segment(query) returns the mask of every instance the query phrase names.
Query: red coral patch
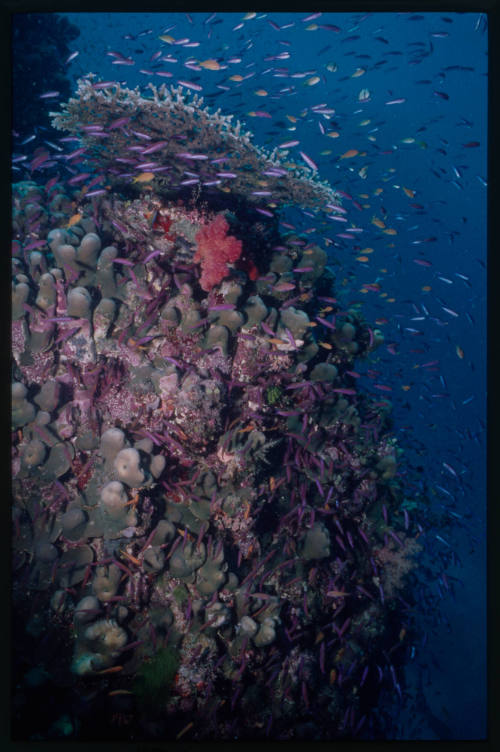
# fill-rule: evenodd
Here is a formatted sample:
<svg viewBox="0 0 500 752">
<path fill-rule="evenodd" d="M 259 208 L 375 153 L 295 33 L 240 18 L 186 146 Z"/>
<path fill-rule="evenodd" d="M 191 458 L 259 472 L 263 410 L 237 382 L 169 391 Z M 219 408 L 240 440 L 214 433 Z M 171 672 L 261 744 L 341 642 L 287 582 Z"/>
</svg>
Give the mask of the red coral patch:
<svg viewBox="0 0 500 752">
<path fill-rule="evenodd" d="M 202 272 L 200 282 L 202 289 L 208 292 L 224 278 L 229 274 L 228 263 L 234 262 L 240 257 L 242 250 L 242 242 L 235 237 L 227 234 L 229 226 L 223 215 L 219 214 L 210 222 L 199 230 L 195 237 L 197 248 L 193 261 L 201 263 Z"/>
</svg>

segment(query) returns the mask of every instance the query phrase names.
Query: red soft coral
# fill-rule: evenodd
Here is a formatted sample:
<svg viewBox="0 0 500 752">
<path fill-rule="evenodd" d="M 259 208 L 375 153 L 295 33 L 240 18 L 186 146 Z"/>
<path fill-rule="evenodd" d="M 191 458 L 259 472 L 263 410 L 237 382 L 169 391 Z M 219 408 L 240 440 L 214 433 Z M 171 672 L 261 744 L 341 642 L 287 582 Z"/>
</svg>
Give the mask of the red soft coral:
<svg viewBox="0 0 500 752">
<path fill-rule="evenodd" d="M 240 257 L 242 250 L 242 242 L 235 237 L 227 234 L 229 226 L 223 215 L 219 214 L 209 223 L 201 227 L 195 237 L 197 249 L 193 259 L 196 262 L 201 262 L 201 277 L 200 282 L 202 289 L 208 292 L 230 273 L 227 264 L 235 261 Z"/>
</svg>

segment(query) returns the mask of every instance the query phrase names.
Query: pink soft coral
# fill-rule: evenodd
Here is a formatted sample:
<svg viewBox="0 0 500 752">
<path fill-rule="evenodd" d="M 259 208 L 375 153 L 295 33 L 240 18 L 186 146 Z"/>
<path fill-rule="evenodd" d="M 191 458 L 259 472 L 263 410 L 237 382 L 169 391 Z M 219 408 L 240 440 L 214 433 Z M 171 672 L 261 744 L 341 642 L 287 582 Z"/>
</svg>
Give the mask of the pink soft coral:
<svg viewBox="0 0 500 752">
<path fill-rule="evenodd" d="M 233 236 L 227 234 L 229 226 L 223 215 L 219 214 L 209 223 L 201 227 L 195 237 L 197 249 L 193 259 L 196 262 L 201 262 L 201 275 L 200 284 L 204 291 L 209 291 L 225 277 L 230 273 L 227 263 L 234 262 L 240 257 L 242 250 L 242 242 Z"/>
</svg>

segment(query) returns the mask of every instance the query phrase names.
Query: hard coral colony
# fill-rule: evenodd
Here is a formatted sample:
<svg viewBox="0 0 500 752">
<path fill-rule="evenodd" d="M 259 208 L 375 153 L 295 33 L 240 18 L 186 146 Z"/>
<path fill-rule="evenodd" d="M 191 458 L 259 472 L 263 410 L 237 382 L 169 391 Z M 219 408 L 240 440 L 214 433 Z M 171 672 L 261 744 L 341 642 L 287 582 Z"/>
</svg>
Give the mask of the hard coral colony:
<svg viewBox="0 0 500 752">
<path fill-rule="evenodd" d="M 354 358 L 367 356 L 384 340 L 378 330 L 372 331 L 356 309 L 341 310 L 332 295 L 326 252 L 295 234 L 280 235 L 277 221 L 255 193 L 265 175 L 276 205 L 286 202 L 336 211 L 338 195 L 304 168 L 285 169 L 276 156 L 259 149 L 229 119 L 201 108 L 202 101 L 162 87 L 149 98 L 88 76 L 53 123 L 79 137 L 89 168 L 105 176 L 79 197 L 78 216 L 70 221 L 70 198 L 56 182 L 45 188 L 27 182 L 14 185 L 13 372 L 12 396 L 15 600 L 33 593 L 46 630 L 67 634 L 67 668 L 79 682 L 105 680 L 108 690 L 135 691 L 142 716 L 159 724 L 166 738 L 190 724 L 190 738 L 342 738 L 363 734 L 382 688 L 400 688 L 389 650 L 403 626 L 395 604 L 418 551 L 413 522 L 402 523 L 402 489 L 396 476 L 398 447 L 389 431 L 390 404 L 361 394 L 351 374 Z M 144 669 L 168 648 L 174 667 L 164 688 L 157 671 Z M 185 165 L 197 168 L 193 201 L 186 199 Z M 151 675 L 160 687 L 156 703 L 140 703 Z M 138 171 L 147 169 L 152 180 L 133 180 Z"/>
</svg>

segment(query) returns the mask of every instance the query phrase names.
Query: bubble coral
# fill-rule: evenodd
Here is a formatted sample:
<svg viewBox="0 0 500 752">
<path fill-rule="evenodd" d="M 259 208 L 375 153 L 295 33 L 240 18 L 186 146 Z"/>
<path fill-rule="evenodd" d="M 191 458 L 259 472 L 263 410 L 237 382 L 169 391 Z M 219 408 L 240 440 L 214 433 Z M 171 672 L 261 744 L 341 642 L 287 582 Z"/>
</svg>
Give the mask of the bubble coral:
<svg viewBox="0 0 500 752">
<path fill-rule="evenodd" d="M 78 634 L 72 666 L 72 671 L 78 675 L 91 674 L 112 665 L 113 661 L 118 657 L 118 651 L 127 643 L 127 633 L 114 619 L 102 619 L 87 626 L 80 621 L 79 625 Z"/>
<path fill-rule="evenodd" d="M 146 478 L 145 473 L 141 467 L 141 457 L 139 451 L 134 448 L 124 448 L 119 451 L 114 461 L 114 467 L 119 479 L 131 487 L 140 487 L 144 482 Z"/>
</svg>

